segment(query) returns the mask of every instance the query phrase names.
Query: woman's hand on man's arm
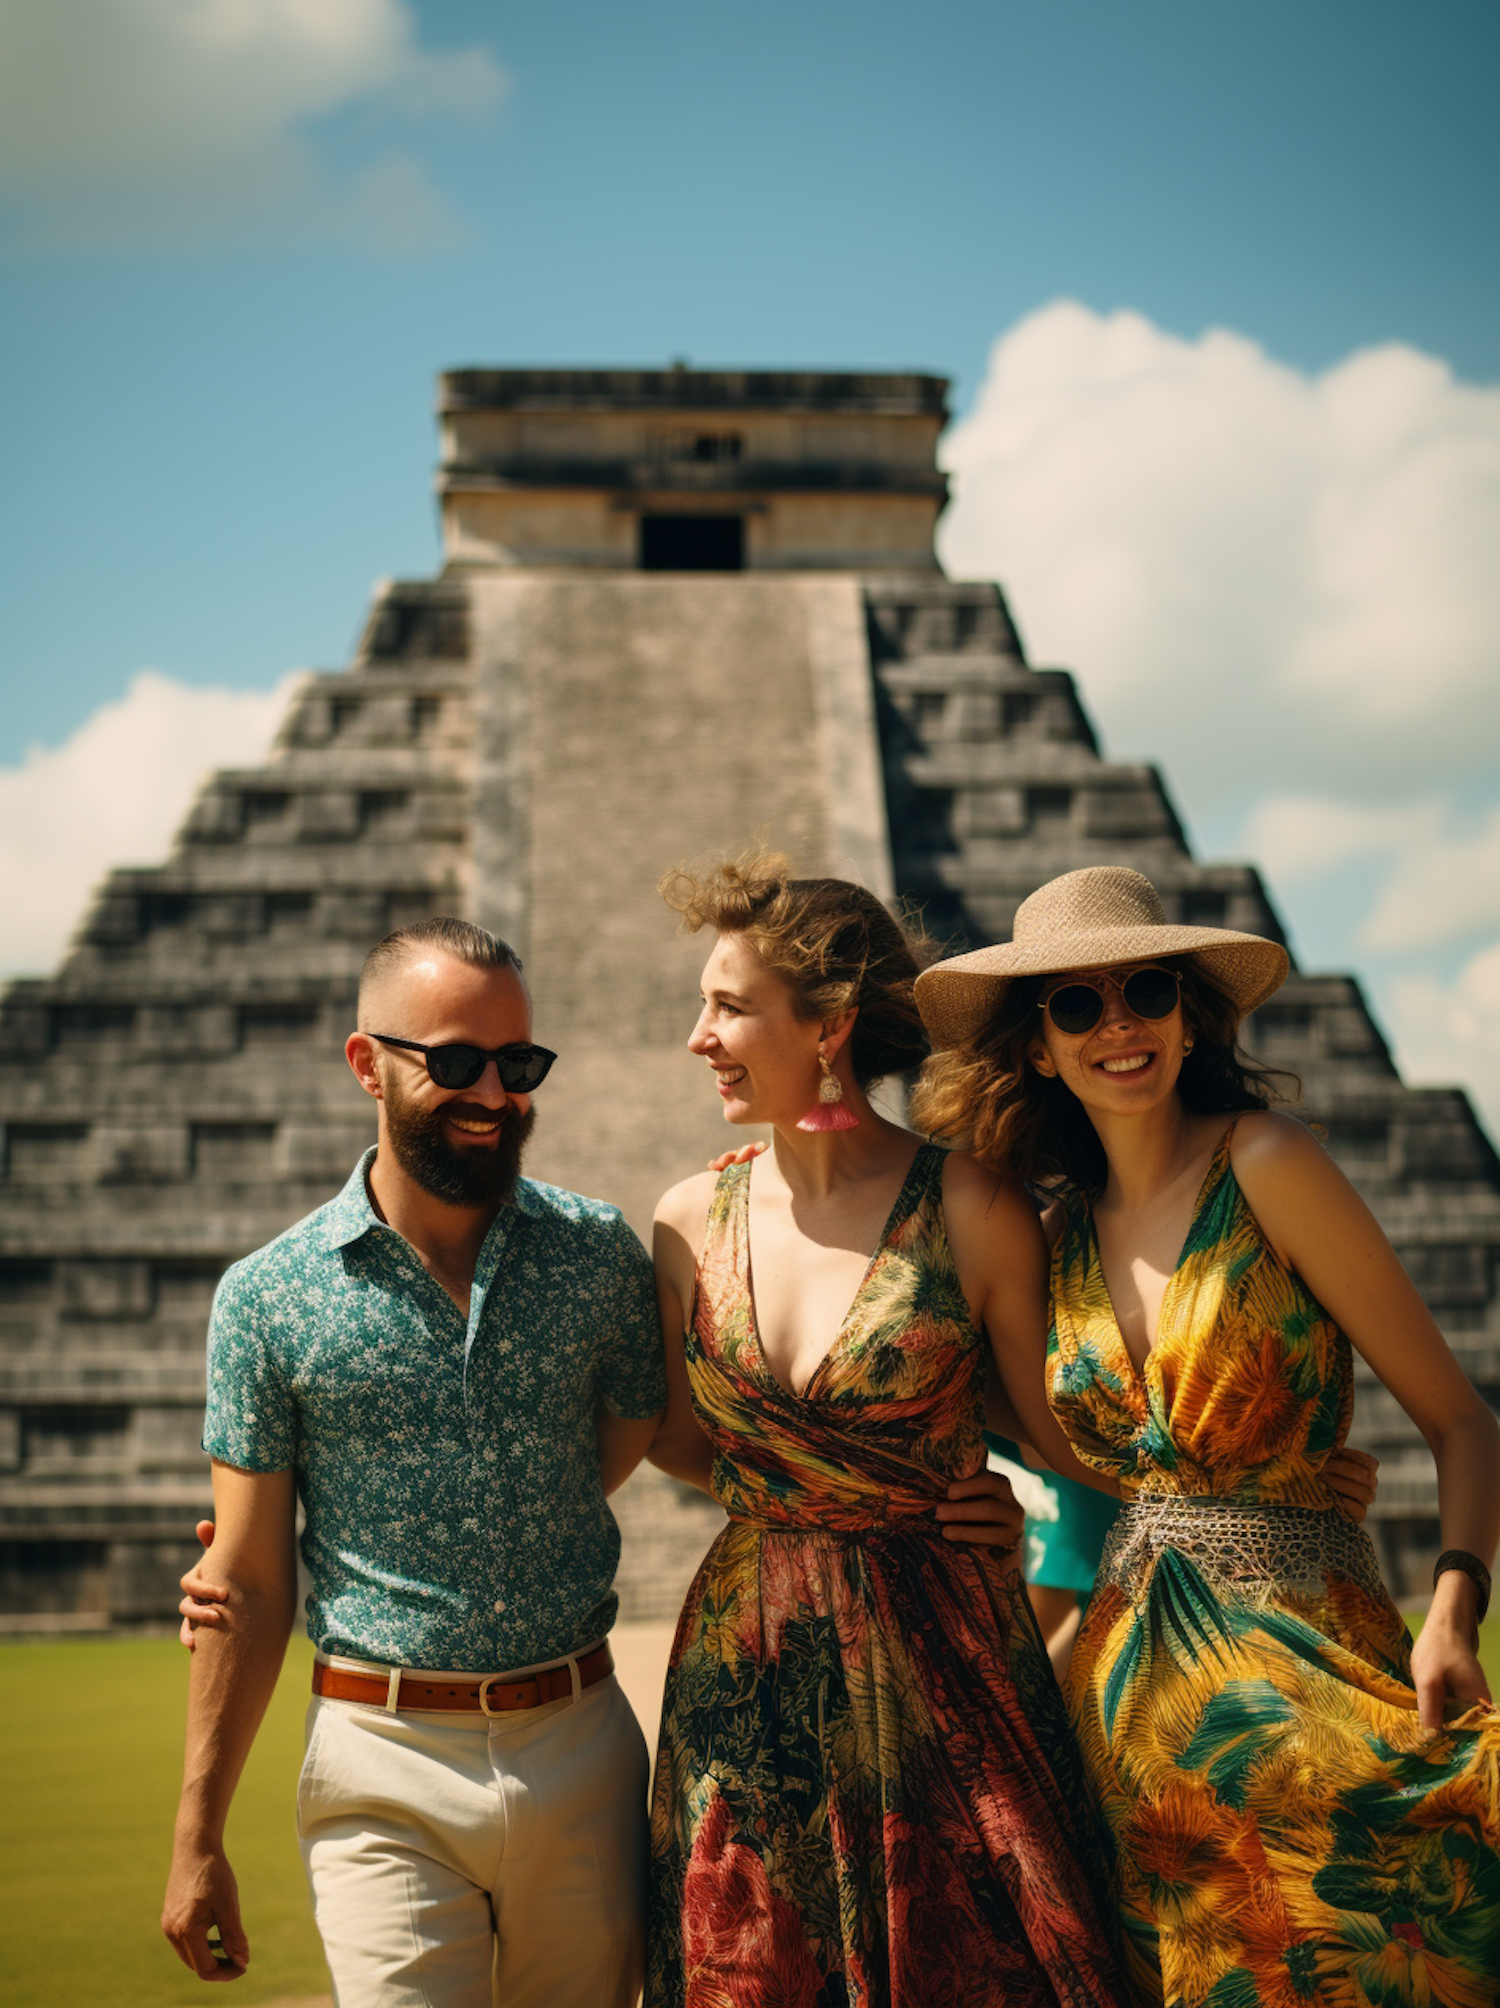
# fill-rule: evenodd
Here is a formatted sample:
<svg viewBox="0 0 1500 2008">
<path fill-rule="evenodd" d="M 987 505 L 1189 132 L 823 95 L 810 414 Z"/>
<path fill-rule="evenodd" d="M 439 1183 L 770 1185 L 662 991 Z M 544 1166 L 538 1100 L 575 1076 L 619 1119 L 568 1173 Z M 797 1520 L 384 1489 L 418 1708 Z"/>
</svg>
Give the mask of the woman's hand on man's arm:
<svg viewBox="0 0 1500 2008">
<path fill-rule="evenodd" d="M 206 1551 L 181 1579 L 179 1586 L 184 1593 L 178 1607 L 182 1620 L 179 1633 L 180 1643 L 191 1652 L 195 1646 L 195 1632 L 200 1625 L 216 1628 L 224 1624 L 229 1591 L 227 1585 L 210 1577 L 207 1572 L 207 1552 L 215 1541 L 215 1521 L 205 1519 L 197 1523 L 194 1534 Z"/>
</svg>

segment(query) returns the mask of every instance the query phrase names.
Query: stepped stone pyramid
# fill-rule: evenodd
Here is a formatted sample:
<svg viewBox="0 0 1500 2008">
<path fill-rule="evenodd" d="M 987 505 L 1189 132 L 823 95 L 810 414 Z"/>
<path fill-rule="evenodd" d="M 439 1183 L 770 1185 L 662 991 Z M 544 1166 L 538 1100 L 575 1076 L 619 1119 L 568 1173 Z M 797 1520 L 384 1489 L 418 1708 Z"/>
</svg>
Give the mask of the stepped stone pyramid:
<svg viewBox="0 0 1500 2008">
<path fill-rule="evenodd" d="M 379 589 L 351 668 L 304 681 L 267 763 L 211 777 L 163 866 L 110 873 L 55 976 L 11 982 L 0 998 L 0 1631 L 125 1627 L 168 1620 L 209 1486 L 200 1449 L 204 1321 L 222 1267 L 330 1196 L 373 1134 L 372 1113 L 341 1058 L 363 952 L 388 929 L 431 913 L 461 911 L 508 935 L 528 962 L 540 1037 L 564 1056 L 542 1094 L 528 1170 L 619 1203 L 644 1234 L 657 1193 L 723 1144 L 717 1098 L 682 1044 L 694 1019 L 703 943 L 682 939 L 652 889 L 666 867 L 765 834 L 811 871 L 836 871 L 915 902 L 955 948 L 1007 936 L 1018 900 L 1049 876 L 1088 862 L 1129 862 L 1150 873 L 1176 916 L 1282 934 L 1254 868 L 1196 862 L 1156 771 L 1106 762 L 1068 674 L 1029 666 L 998 587 L 945 580 L 931 546 L 946 491 L 933 451 L 947 412 L 943 378 L 679 371 L 462 371 L 441 379 L 443 571 Z M 1476 1384 L 1500 1397 L 1500 1166 L 1462 1091 L 1405 1088 L 1352 976 L 1296 974 L 1248 1030 L 1254 1051 L 1303 1075 L 1308 1116 L 1371 1200 Z M 711 1504 L 647 1470 L 620 1495 L 625 1615 L 669 1616 L 718 1518 Z M 1438 1543 L 1432 1466 L 1410 1423 L 1363 1374 L 1355 1434 L 1384 1457 L 1375 1529 L 1396 1587 L 1418 1594 Z"/>
</svg>

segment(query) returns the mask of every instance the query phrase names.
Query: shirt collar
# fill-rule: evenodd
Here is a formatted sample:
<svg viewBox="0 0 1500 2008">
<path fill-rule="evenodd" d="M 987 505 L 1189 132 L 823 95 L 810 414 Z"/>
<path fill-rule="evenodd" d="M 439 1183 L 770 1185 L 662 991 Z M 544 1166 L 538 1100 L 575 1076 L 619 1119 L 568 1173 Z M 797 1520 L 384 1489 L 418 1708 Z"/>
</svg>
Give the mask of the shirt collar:
<svg viewBox="0 0 1500 2008">
<path fill-rule="evenodd" d="M 368 1173 L 377 1153 L 373 1145 L 364 1153 L 341 1191 L 325 1208 L 326 1242 L 331 1250 L 341 1249 L 360 1239 L 372 1229 L 386 1226 L 374 1209 L 368 1190 Z M 510 1211 L 532 1217 L 540 1217 L 546 1209 L 539 1189 L 535 1182 L 522 1177 L 518 1182 Z"/>
</svg>

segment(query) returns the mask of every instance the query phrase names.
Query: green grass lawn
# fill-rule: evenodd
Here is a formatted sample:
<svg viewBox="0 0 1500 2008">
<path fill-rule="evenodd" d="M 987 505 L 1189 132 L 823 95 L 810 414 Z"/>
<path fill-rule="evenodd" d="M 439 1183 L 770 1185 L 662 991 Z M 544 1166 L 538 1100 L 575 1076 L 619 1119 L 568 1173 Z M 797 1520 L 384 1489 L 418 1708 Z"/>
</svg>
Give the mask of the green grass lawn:
<svg viewBox="0 0 1500 2008">
<path fill-rule="evenodd" d="M 171 1639 L 0 1646 L 0 1767 L 5 1815 L 0 1835 L 0 1991 L 7 2008 L 165 2008 L 192 2001 L 249 2004 L 328 1994 L 329 1982 L 311 1917 L 294 1825 L 294 1803 L 310 1677 L 311 1648 L 296 1639 L 237 1795 L 226 1835 L 251 1945 L 251 1966 L 229 1995 L 211 1991 L 178 1961 L 158 1925 L 180 1777 L 188 1655 Z"/>
</svg>

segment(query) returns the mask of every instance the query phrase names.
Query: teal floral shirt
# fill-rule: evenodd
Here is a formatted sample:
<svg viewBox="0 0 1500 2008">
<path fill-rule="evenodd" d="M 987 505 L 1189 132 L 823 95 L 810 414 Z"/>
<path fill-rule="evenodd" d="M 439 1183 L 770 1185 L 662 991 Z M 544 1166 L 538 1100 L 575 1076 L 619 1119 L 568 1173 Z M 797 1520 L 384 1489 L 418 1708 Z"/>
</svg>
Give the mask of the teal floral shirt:
<svg viewBox="0 0 1500 2008">
<path fill-rule="evenodd" d="M 308 1633 L 324 1652 L 442 1671 L 499 1671 L 568 1655 L 602 1636 L 615 1619 L 619 1532 L 602 1490 L 595 1417 L 599 1403 L 623 1418 L 646 1419 L 665 1407 L 666 1387 L 650 1261 L 616 1208 L 523 1178 L 480 1250 L 468 1322 L 404 1240 L 375 1215 L 365 1185 L 371 1150 L 335 1199 L 226 1272 L 216 1293 L 209 1333 L 205 1450 L 217 1460 L 256 1473 L 294 1468 L 306 1518 L 301 1550 L 309 1570 Z"/>
</svg>

